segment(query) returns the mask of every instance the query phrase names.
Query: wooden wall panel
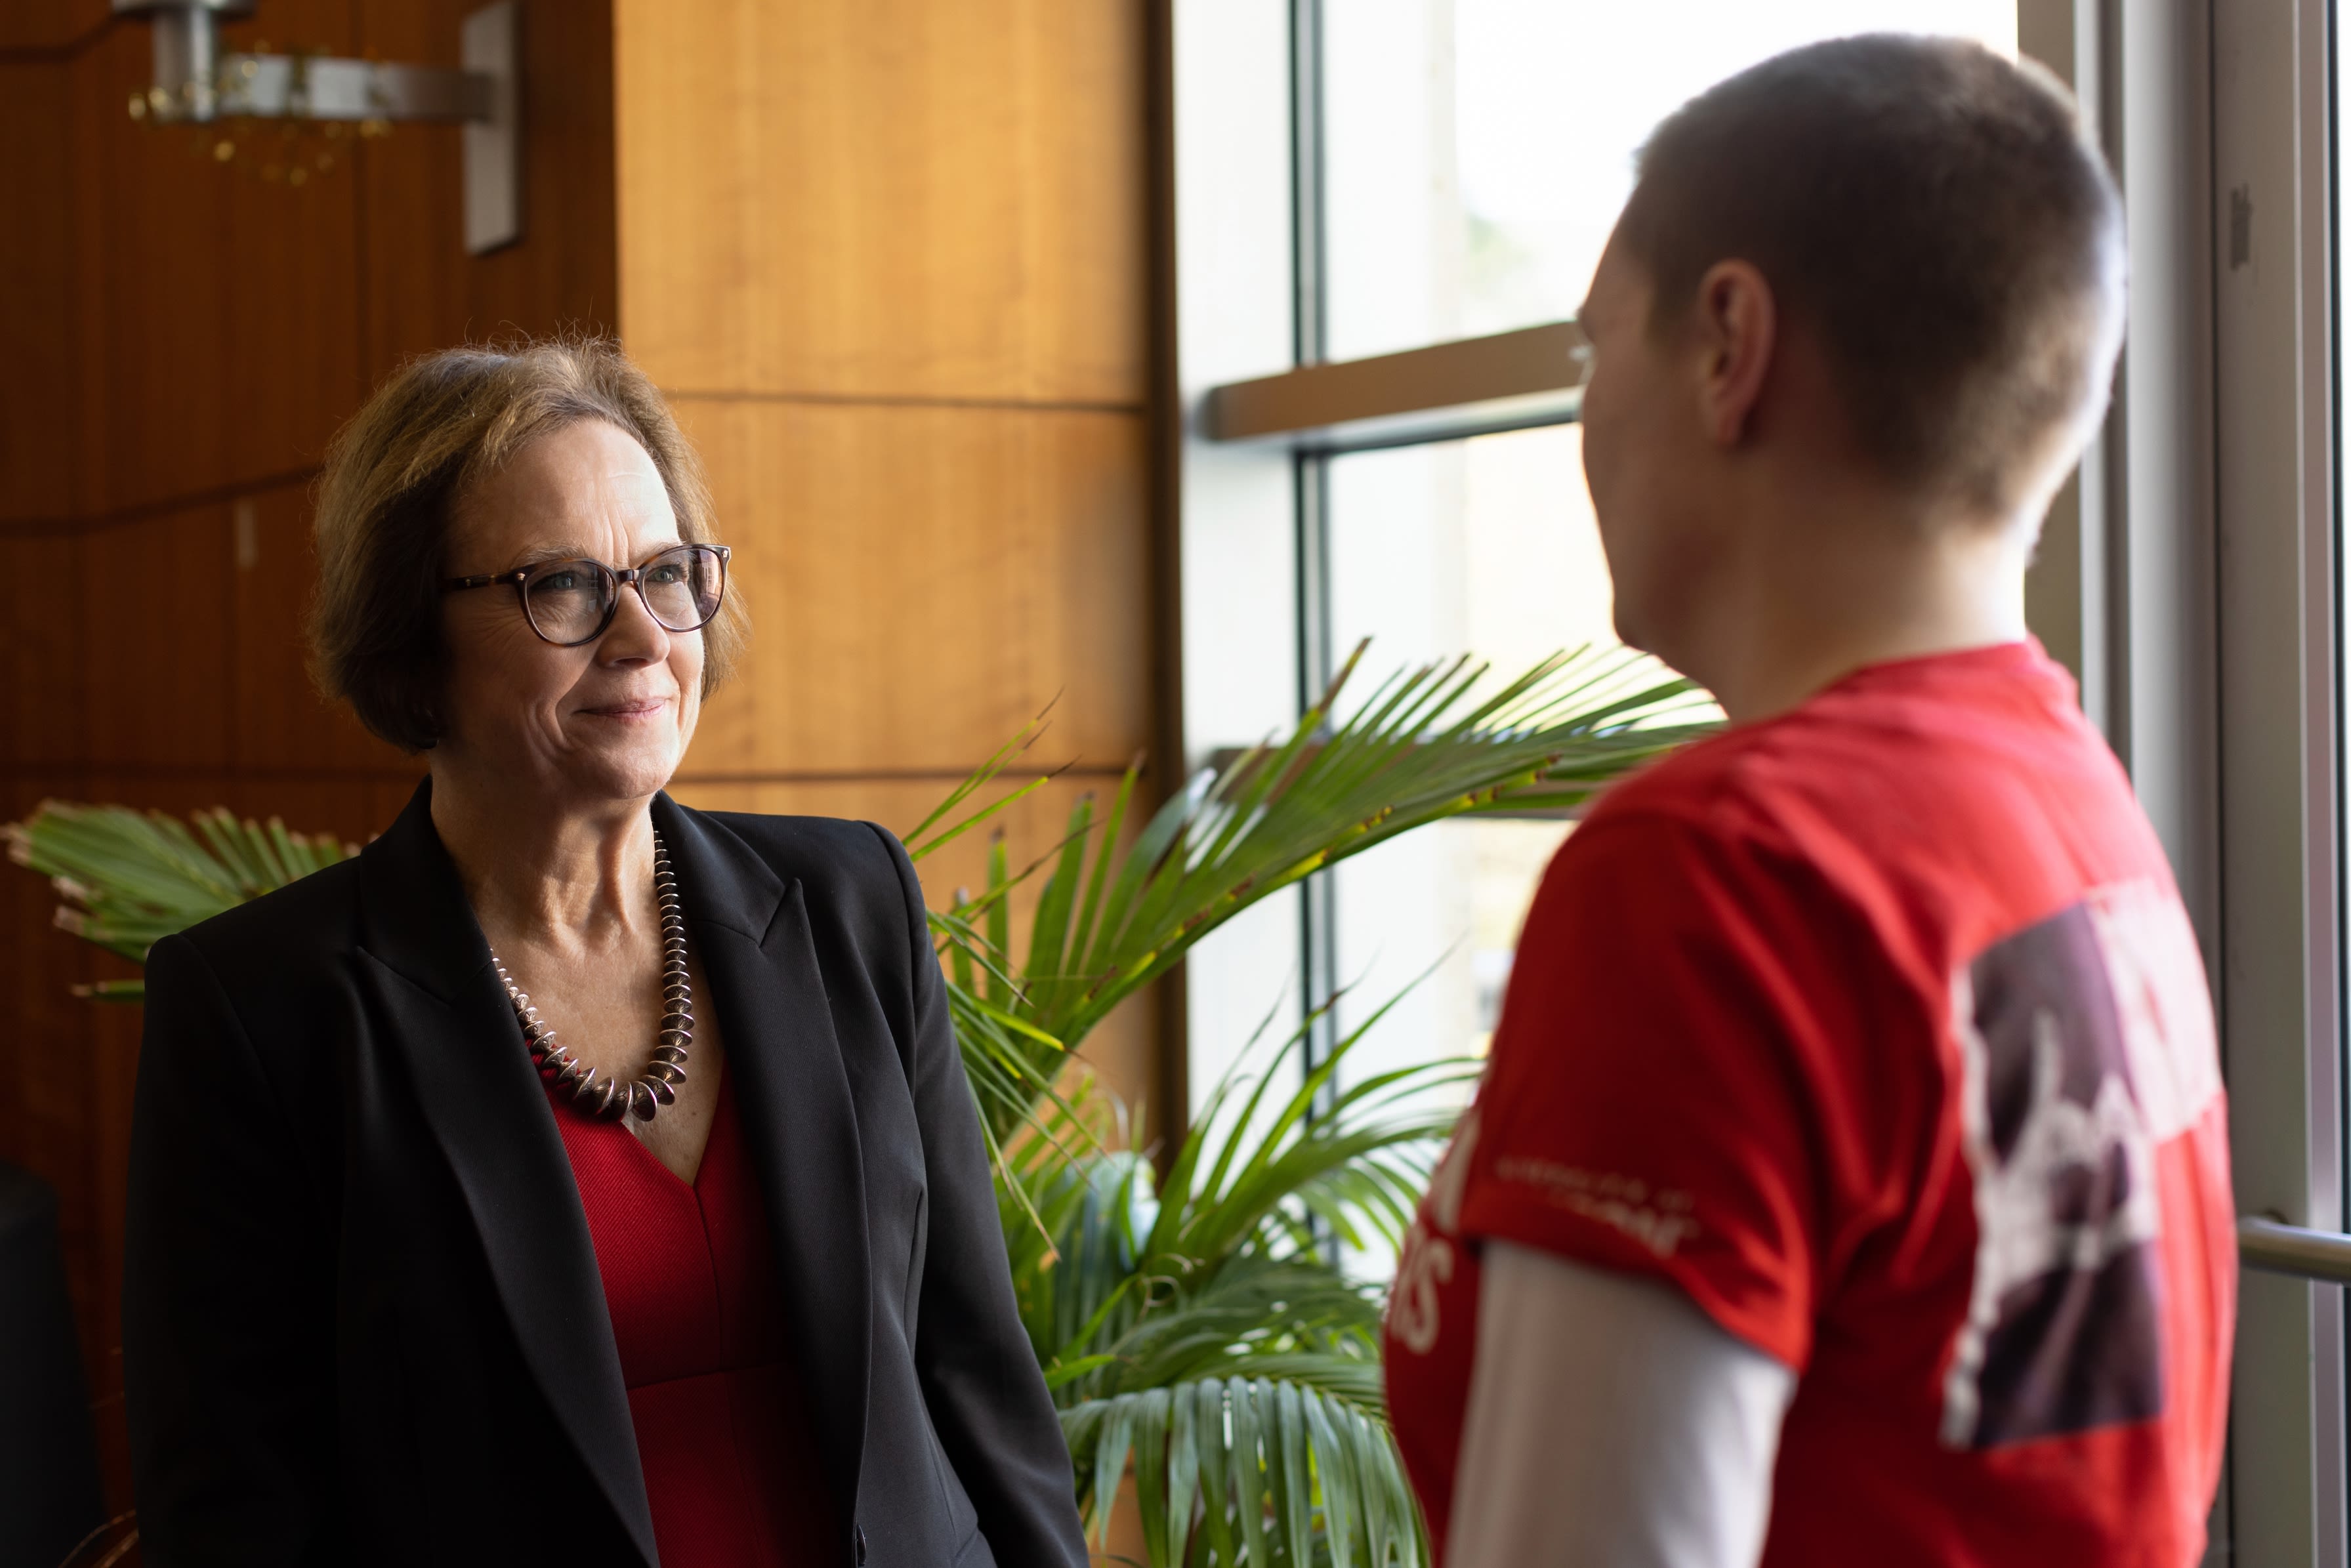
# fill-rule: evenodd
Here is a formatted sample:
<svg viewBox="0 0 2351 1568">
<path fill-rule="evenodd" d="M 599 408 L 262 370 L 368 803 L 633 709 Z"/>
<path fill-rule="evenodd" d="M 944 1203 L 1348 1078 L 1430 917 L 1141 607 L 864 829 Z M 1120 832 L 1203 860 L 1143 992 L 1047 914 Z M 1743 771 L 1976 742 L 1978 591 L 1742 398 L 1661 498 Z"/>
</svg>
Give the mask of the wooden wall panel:
<svg viewBox="0 0 2351 1568">
<path fill-rule="evenodd" d="M 622 328 L 631 352 L 663 386 L 705 456 L 755 630 L 745 670 L 712 704 L 686 768 L 696 790 L 733 789 L 760 809 L 822 810 L 903 824 L 1051 701 L 1055 718 L 1040 754 L 1114 771 L 1154 739 L 1146 304 L 1145 7 L 1040 0 L 616 0 L 615 101 Z M 1157 1082 L 1153 1035 L 1142 1009 L 1102 1038 L 1115 1091 L 1138 1099 Z M 935 902 L 961 876 L 953 857 L 925 880 Z M 1038 805 L 1010 831 L 1050 846 Z"/>
<path fill-rule="evenodd" d="M 523 16 L 525 121 L 524 243 L 452 267 L 447 258 L 463 255 L 461 137 L 454 127 L 405 126 L 366 148 L 360 175 L 366 263 L 360 292 L 367 319 L 370 383 L 416 353 L 517 332 L 543 336 L 563 329 L 610 332 L 618 320 L 611 12 L 607 5 L 534 0 Z M 461 19 L 483 0 L 354 0 L 371 46 L 381 57 L 455 65 Z"/>
<path fill-rule="evenodd" d="M 78 540 L 60 534 L 12 537 L 0 528 L 0 549 L 6 552 L 8 569 L 0 578 L 0 775 L 23 768 L 72 766 L 86 757 L 89 670 L 80 647 L 84 588 Z"/>
<path fill-rule="evenodd" d="M 73 256 L 70 171 L 57 130 L 70 120 L 72 75 L 69 62 L 46 59 L 13 65 L 0 53 L 0 214 L 6 214 L 5 239 L 0 241 L 0 298 L 11 302 L 0 317 L 0 525 L 9 519 L 62 516 L 71 506 L 73 468 L 58 458 L 73 449 L 75 371 L 70 308 Z"/>
<path fill-rule="evenodd" d="M 317 564 L 311 511 L 312 487 L 306 484 L 279 486 L 240 498 L 228 507 L 230 722 L 229 747 L 242 770 L 272 777 L 324 770 L 414 777 L 422 765 L 366 732 L 346 706 L 324 704 L 311 680 L 308 665 L 306 622 Z"/>
<path fill-rule="evenodd" d="M 233 126 L 160 128 L 131 121 L 123 106 L 152 72 L 147 28 L 129 24 L 113 28 L 78 62 L 77 99 L 98 109 L 79 195 L 94 207 L 94 246 L 84 266 L 90 316 L 103 331 L 104 390 L 84 507 L 101 510 L 146 506 L 269 480 L 315 465 L 331 431 L 362 392 L 359 302 L 352 286 L 359 247 L 358 188 L 347 172 L 292 189 L 249 170 L 263 134 Z M 341 3 L 280 0 L 271 20 L 295 37 L 347 51 L 355 47 Z M 233 150 L 225 165 L 213 156 L 222 145 Z"/>
<path fill-rule="evenodd" d="M 83 597 L 82 656 L 87 671 L 88 761 L 141 770 L 222 769 L 230 762 L 232 551 L 229 506 L 217 503 L 92 530 L 78 541 Z"/>
<path fill-rule="evenodd" d="M 1144 396 L 1143 6 L 1050 0 L 620 0 L 615 8 L 622 311 L 632 350 L 664 387 L 872 396 L 1061 401 L 1139 406 Z"/>
<path fill-rule="evenodd" d="M 755 631 L 742 678 L 713 702 L 691 763 L 698 771 L 874 771 L 969 768 L 1051 703 L 1060 755 L 1116 768 L 1149 741 L 1148 653 L 1142 621 L 1148 546 L 1138 476 L 1143 460 L 1142 421 L 1130 415 L 1029 410 L 832 405 L 678 399 L 678 413 L 704 455 Z"/>
<path fill-rule="evenodd" d="M 70 48 L 78 40 L 107 25 L 109 15 L 108 0 L 11 0 L 0 8 L 0 53 L 17 53 L 29 56 L 53 56 Z"/>
</svg>

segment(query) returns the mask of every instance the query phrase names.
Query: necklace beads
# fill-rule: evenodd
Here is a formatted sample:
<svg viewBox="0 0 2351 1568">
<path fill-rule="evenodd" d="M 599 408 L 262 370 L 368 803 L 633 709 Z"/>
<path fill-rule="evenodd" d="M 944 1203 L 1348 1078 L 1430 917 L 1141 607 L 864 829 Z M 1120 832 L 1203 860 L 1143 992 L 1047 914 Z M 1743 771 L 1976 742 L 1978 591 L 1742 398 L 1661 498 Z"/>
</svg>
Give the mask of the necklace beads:
<svg viewBox="0 0 2351 1568">
<path fill-rule="evenodd" d="M 684 1082 L 694 1029 L 684 916 L 664 840 L 654 831 L 654 878 L 663 946 L 663 1021 L 645 1071 L 625 1082 L 583 1064 L 565 1048 L 493 951 L 494 968 L 512 1004 L 533 1062 L 543 1076 L 549 1076 L 582 1113 L 610 1121 L 630 1114 L 650 1122 L 661 1107 L 674 1103 L 675 1087 Z"/>
</svg>

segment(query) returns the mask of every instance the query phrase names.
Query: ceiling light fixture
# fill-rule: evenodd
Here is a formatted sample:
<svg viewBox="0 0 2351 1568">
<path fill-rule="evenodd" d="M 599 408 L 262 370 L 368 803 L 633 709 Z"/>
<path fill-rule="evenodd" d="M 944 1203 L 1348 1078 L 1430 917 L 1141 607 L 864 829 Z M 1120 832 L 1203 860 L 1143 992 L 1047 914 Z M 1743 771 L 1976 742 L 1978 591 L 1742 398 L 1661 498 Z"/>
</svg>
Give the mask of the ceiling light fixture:
<svg viewBox="0 0 2351 1568">
<path fill-rule="evenodd" d="M 425 121 L 462 122 L 464 140 L 465 247 L 475 256 L 516 241 L 521 233 L 518 52 L 519 4 L 507 0 L 473 12 L 463 21 L 460 68 L 316 56 L 220 52 L 219 23 L 253 15 L 257 0 L 111 0 L 116 16 L 146 16 L 153 26 L 152 84 L 131 101 L 132 118 L 160 125 L 204 124 L 225 118 L 360 122 Z"/>
</svg>

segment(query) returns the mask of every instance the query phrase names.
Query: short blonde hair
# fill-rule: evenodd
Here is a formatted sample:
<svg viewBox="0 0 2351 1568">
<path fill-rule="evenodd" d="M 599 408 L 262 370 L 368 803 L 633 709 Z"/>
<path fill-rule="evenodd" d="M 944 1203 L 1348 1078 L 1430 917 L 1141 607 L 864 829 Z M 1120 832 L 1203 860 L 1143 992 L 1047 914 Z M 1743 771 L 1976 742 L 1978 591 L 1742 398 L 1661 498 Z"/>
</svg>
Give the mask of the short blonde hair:
<svg viewBox="0 0 2351 1568">
<path fill-rule="evenodd" d="M 604 420 L 641 444 L 663 479 L 684 542 L 715 542 L 712 503 L 702 466 L 654 385 L 608 338 L 569 338 L 446 350 L 414 359 L 393 374 L 336 436 L 328 451 L 318 497 L 316 526 L 320 570 L 309 629 L 315 678 L 328 697 L 347 700 L 370 731 L 411 753 L 430 749 L 446 730 L 442 706 L 447 666 L 442 619 L 450 520 L 455 501 L 476 478 L 495 471 L 534 439 L 583 420 Z M 747 622 L 732 582 L 717 616 L 705 629 L 704 695 L 726 680 L 747 636 Z"/>
</svg>

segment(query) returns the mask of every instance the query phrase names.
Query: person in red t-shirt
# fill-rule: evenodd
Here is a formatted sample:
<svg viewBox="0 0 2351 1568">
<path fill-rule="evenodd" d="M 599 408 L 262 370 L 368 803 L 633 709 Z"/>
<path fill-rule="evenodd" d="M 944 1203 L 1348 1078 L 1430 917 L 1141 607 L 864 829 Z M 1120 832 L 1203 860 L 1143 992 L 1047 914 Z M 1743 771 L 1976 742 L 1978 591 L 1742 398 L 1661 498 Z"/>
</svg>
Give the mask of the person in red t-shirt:
<svg viewBox="0 0 2351 1568">
<path fill-rule="evenodd" d="M 2040 517 L 2102 412 L 2121 333 L 2123 263 L 2118 197 L 2064 92 L 2043 73 L 1954 41 L 1866 36 L 1792 51 L 1708 90 L 1656 131 L 1581 317 L 1594 350 L 1583 406 L 1585 469 L 1614 584 L 1618 632 L 1714 692 L 1731 726 L 1611 791 L 1560 852 L 1530 913 L 1489 1071 L 1408 1235 L 1388 1312 L 1387 1375 L 1395 1431 L 1445 1568 L 1663 1565 L 2189 1564 L 2199 1557 L 2221 1449 L 2236 1277 L 2223 1103 L 2205 973 L 2161 848 L 2065 677 L 2024 631 L 2022 579 Z"/>
</svg>

